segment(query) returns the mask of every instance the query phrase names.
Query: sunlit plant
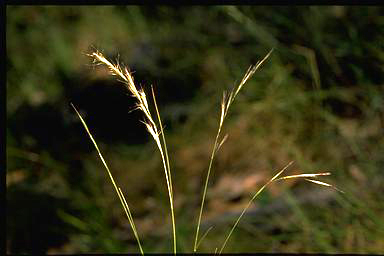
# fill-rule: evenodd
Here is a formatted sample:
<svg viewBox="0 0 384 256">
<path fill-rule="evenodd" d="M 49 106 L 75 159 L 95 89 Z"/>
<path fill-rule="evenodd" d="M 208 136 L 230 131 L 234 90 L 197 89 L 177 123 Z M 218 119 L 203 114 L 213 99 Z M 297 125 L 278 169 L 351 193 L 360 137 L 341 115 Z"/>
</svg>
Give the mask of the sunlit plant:
<svg viewBox="0 0 384 256">
<path fill-rule="evenodd" d="M 128 90 L 137 101 L 136 108 L 144 113 L 144 120 L 140 120 L 143 123 L 155 142 L 161 156 L 167 187 L 170 209 L 172 228 L 173 253 L 177 254 L 177 237 L 175 215 L 172 175 L 166 142 L 162 123 L 153 88 L 151 86 L 151 92 L 154 106 L 156 113 L 157 123 L 154 119 L 150 110 L 146 94 L 143 89 L 136 86 L 131 72 L 125 67 L 121 67 L 119 63 L 113 63 L 106 59 L 98 50 L 87 55 L 97 64 L 103 64 L 110 70 L 111 74 L 117 76 L 123 83 Z M 221 108 L 218 128 L 212 150 L 206 176 L 202 193 L 199 214 L 198 214 L 193 248 L 193 252 L 197 252 L 201 242 L 212 228 L 210 228 L 200 237 L 200 230 L 205 201 L 211 173 L 213 161 L 217 153 L 228 137 L 228 135 L 221 136 L 222 127 L 230 107 L 233 103 L 236 97 L 245 84 L 268 58 L 272 52 L 272 49 L 262 60 L 251 66 L 249 68 L 243 77 L 240 83 L 229 92 L 224 91 L 221 102 Z M 215 248 L 214 253 L 222 253 L 226 245 L 238 224 L 245 213 L 255 199 L 267 186 L 274 182 L 289 179 L 302 179 L 314 183 L 318 185 L 331 187 L 341 192 L 343 192 L 334 186 L 315 179 L 321 176 L 326 176 L 331 174 L 327 172 L 302 174 L 278 177 L 294 162 L 290 162 L 266 183 L 254 194 L 235 221 L 225 238 L 221 246 Z M 100 150 L 85 121 L 75 106 L 71 102 L 71 105 L 80 119 L 88 135 L 97 151 L 110 179 L 130 224 L 139 248 L 141 254 L 145 254 L 130 209 L 121 189 L 116 182 Z"/>
</svg>

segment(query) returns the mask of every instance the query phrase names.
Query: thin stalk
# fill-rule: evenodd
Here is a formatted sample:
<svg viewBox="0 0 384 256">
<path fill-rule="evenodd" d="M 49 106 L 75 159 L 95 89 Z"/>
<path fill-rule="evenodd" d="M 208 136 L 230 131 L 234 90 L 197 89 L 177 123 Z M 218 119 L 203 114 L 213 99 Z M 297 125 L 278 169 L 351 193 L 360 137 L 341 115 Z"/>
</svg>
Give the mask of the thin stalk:
<svg viewBox="0 0 384 256">
<path fill-rule="evenodd" d="M 155 107 L 157 116 L 161 130 L 160 133 L 161 133 L 164 147 L 164 154 L 162 153 L 163 151 L 161 148 L 161 144 L 159 145 L 158 145 L 161 152 L 163 164 L 164 164 L 164 169 L 166 174 L 169 196 L 171 208 L 172 227 L 173 235 L 173 247 L 174 253 L 175 255 L 177 251 L 176 236 L 176 228 L 174 210 L 173 199 L 174 201 L 173 194 L 173 188 L 171 174 L 170 166 L 167 147 L 165 138 L 164 131 L 162 128 L 162 124 L 154 92 L 153 87 L 151 88 Z M 160 139 L 157 140 L 160 142 Z"/>
<path fill-rule="evenodd" d="M 219 252 L 219 254 L 221 254 L 225 247 L 234 230 L 237 226 L 243 216 L 252 203 L 256 198 L 267 186 L 273 182 L 290 179 L 303 179 L 310 182 L 320 185 L 328 187 L 331 187 L 336 190 L 342 193 L 344 193 L 343 191 L 330 184 L 316 180 L 308 179 L 308 177 L 312 177 L 325 176 L 332 174 L 328 172 L 320 173 L 315 173 L 303 174 L 284 176 L 285 177 L 277 178 L 294 162 L 292 161 L 288 164 L 258 190 L 250 200 L 237 219 L 232 227 L 223 244 Z"/>
<path fill-rule="evenodd" d="M 235 222 L 227 236 L 219 252 L 219 254 L 221 254 L 225 247 L 234 230 L 237 226 L 240 220 L 243 216 L 246 211 L 257 196 L 271 183 L 283 172 L 294 162 L 290 162 L 272 178 L 259 189 L 254 195 L 243 210 L 240 215 Z"/>
<path fill-rule="evenodd" d="M 169 198 L 170 203 L 171 215 L 173 230 L 173 250 L 175 255 L 177 251 L 176 247 L 176 229 L 174 212 L 173 199 L 173 192 L 171 174 L 168 154 L 166 144 L 165 137 L 162 130 L 159 131 L 152 117 L 148 104 L 145 92 L 141 89 L 138 89 L 134 83 L 133 77 L 130 71 L 126 68 L 122 69 L 119 63 L 113 64 L 104 57 L 101 53 L 97 51 L 89 55 L 89 56 L 94 58 L 94 61 L 105 64 L 109 69 L 112 74 L 122 78 L 124 83 L 126 87 L 138 101 L 136 108 L 140 110 L 145 114 L 146 120 L 142 121 L 145 125 L 148 131 L 151 135 L 155 141 L 158 148 L 160 152 L 163 164 L 166 179 Z M 157 116 L 160 123 L 161 129 L 161 121 L 159 112 L 156 103 L 155 96 L 154 99 Z M 163 133 L 162 134 L 163 145 L 160 139 L 159 133 Z"/>
<path fill-rule="evenodd" d="M 167 164 L 167 168 L 169 173 L 169 178 L 171 186 L 171 193 L 173 197 L 173 189 L 172 184 L 173 186 L 171 175 L 169 158 L 168 153 L 167 146 L 165 138 L 164 129 L 163 130 L 161 119 L 157 105 L 156 98 L 154 92 L 153 87 L 151 87 L 152 94 L 156 111 L 157 116 L 160 126 L 161 130 L 160 132 L 162 136 L 162 139 L 164 147 L 165 156 Z"/>
<path fill-rule="evenodd" d="M 140 251 L 142 255 L 144 254 L 143 250 L 142 250 L 139 238 L 136 227 L 134 223 L 133 218 L 131 212 L 127 203 L 124 195 L 121 190 L 121 188 L 117 188 L 119 189 L 120 197 L 122 198 L 124 205 L 123 203 L 124 210 L 127 216 L 134 233 L 136 239 L 139 243 L 139 245 Z"/>
<path fill-rule="evenodd" d="M 215 142 L 213 148 L 210 160 L 207 174 L 204 187 L 201 205 L 199 213 L 198 223 L 196 229 L 195 241 L 194 246 L 194 252 L 198 251 L 197 250 L 198 242 L 198 236 L 200 228 L 201 223 L 201 219 L 204 205 L 205 201 L 206 195 L 209 179 L 210 174 L 213 160 L 215 155 L 217 144 L 221 128 L 221 126 L 219 126 L 218 132 L 216 136 Z"/>
<path fill-rule="evenodd" d="M 197 250 L 203 240 L 208 234 L 209 232 L 213 227 L 212 226 L 207 229 L 207 230 L 202 236 L 197 244 Z"/>
<path fill-rule="evenodd" d="M 132 215 L 130 211 L 127 203 L 122 193 L 120 188 L 118 188 L 110 170 L 100 150 L 97 144 L 89 130 L 89 129 L 86 123 L 74 105 L 71 102 L 71 105 L 77 114 L 81 121 L 86 131 L 92 142 L 98 153 L 99 157 L 101 160 L 109 176 L 115 190 L 118 196 L 120 201 L 129 221 L 139 247 L 141 254 L 144 255 L 144 254 L 139 237 L 137 234 L 137 231 L 135 225 L 133 221 Z"/>
<path fill-rule="evenodd" d="M 208 169 L 207 174 L 205 181 L 201 203 L 200 208 L 197 226 L 196 229 L 194 245 L 194 252 L 198 251 L 197 250 L 198 240 L 201 222 L 202 214 L 205 202 L 206 195 L 211 171 L 213 160 L 218 149 L 223 143 L 218 144 L 218 142 L 223 124 L 229 108 L 233 102 L 239 92 L 248 79 L 252 77 L 255 72 L 260 66 L 269 56 L 273 52 L 273 48 L 262 60 L 256 63 L 256 65 L 250 66 L 246 73 L 237 87 L 232 89 L 232 91 L 228 94 L 224 91 L 221 104 L 221 112 L 218 130 L 216 136 L 214 144 L 211 155 Z M 225 142 L 226 137 L 223 138 L 222 142 Z"/>
</svg>

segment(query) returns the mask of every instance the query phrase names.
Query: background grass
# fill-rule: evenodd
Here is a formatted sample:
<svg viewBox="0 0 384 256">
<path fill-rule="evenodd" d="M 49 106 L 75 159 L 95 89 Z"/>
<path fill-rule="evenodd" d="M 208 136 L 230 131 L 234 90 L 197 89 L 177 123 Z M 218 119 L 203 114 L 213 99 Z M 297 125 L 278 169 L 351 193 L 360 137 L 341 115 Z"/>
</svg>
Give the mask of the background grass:
<svg viewBox="0 0 384 256">
<path fill-rule="evenodd" d="M 85 54 L 94 46 L 111 59 L 117 58 L 134 71 L 135 81 L 146 89 L 153 83 L 164 122 L 173 173 L 179 251 L 192 252 L 194 230 L 203 183 L 217 126 L 222 91 L 233 87 L 242 77 L 248 66 L 260 59 L 274 46 L 275 52 L 244 88 L 230 111 L 223 131 L 230 136 L 215 159 L 204 220 L 210 220 L 214 227 L 200 247 L 202 251 L 209 252 L 221 244 L 234 218 L 219 220 L 242 207 L 252 193 L 277 170 L 293 159 L 296 164 L 288 173 L 324 170 L 334 173 L 327 181 L 346 191 L 345 195 L 336 194 L 327 199 L 303 203 L 300 196 L 317 192 L 317 186 L 289 182 L 272 186 L 260 196 L 254 207 L 255 213 L 243 220 L 227 246 L 227 252 L 268 252 L 383 253 L 384 219 L 383 189 L 384 147 L 384 92 L 383 79 L 384 57 L 384 9 L 380 7 L 313 6 L 309 7 L 223 6 L 163 7 L 111 6 L 107 7 L 7 6 L 6 16 L 7 169 L 7 251 L 13 253 L 138 252 L 132 232 L 99 160 L 69 103 L 73 102 L 80 109 L 129 202 L 145 252 L 171 252 L 171 235 L 166 186 L 163 176 L 161 160 L 140 119 L 141 112 L 129 112 L 136 102 L 104 68 L 93 67 Z M 249 181 L 255 174 L 259 175 L 250 190 L 236 180 Z M 267 209 L 271 205 L 282 206 L 266 214 L 256 213 L 256 209 Z"/>
</svg>

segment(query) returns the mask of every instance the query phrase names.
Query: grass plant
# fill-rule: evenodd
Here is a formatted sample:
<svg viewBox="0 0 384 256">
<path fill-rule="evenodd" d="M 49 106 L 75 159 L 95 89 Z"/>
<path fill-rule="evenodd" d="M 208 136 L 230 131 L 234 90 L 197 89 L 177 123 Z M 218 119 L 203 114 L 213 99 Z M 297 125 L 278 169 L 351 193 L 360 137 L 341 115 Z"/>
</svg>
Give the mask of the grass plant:
<svg viewBox="0 0 384 256">
<path fill-rule="evenodd" d="M 98 50 L 89 55 L 96 64 L 103 64 L 110 70 L 111 74 L 118 77 L 137 101 L 136 108 L 144 113 L 146 119 L 141 121 L 146 127 L 149 132 L 156 143 L 161 156 L 167 186 L 171 217 L 173 241 L 173 253 L 177 254 L 177 238 L 175 216 L 173 187 L 171 170 L 167 147 L 159 110 L 157 104 L 153 87 L 151 87 L 152 96 L 157 119 L 157 123 L 155 122 L 150 110 L 146 95 L 143 89 L 136 87 L 132 74 L 126 67 L 122 68 L 118 62 L 115 64 L 106 59 Z M 193 252 L 197 252 L 201 242 L 212 228 L 211 226 L 199 239 L 200 228 L 209 181 L 211 174 L 213 161 L 217 153 L 228 137 L 228 135 L 221 136 L 222 127 L 230 107 L 238 94 L 245 84 L 268 58 L 273 50 L 271 50 L 262 60 L 251 66 L 249 68 L 243 77 L 240 83 L 229 92 L 224 91 L 221 102 L 221 108 L 219 124 L 212 150 L 203 189 L 194 240 Z M 221 254 L 224 250 L 231 236 L 244 214 L 259 194 L 269 185 L 274 182 L 290 179 L 302 179 L 323 186 L 331 187 L 341 192 L 343 192 L 332 185 L 315 179 L 320 176 L 325 176 L 330 175 L 330 172 L 312 173 L 308 173 L 278 177 L 294 162 L 292 161 L 279 171 L 254 194 L 232 226 L 220 248 L 216 247 L 214 252 Z M 86 131 L 98 153 L 101 160 L 108 174 L 124 210 L 126 214 L 135 237 L 141 254 L 145 254 L 144 253 L 134 221 L 130 209 L 121 189 L 116 183 L 108 166 L 103 156 L 86 123 L 74 105 L 71 104 L 82 123 Z"/>
</svg>

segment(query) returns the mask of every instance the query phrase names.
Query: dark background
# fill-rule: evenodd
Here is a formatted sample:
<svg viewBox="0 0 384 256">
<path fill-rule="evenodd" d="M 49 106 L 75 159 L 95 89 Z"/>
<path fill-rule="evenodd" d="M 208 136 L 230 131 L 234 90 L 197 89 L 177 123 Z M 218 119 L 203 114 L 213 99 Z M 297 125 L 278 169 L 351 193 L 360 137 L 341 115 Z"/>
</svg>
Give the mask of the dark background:
<svg viewBox="0 0 384 256">
<path fill-rule="evenodd" d="M 345 195 L 313 184 L 292 181 L 276 183 L 259 196 L 229 241 L 226 252 L 362 253 L 384 253 L 384 205 L 382 201 L 384 176 L 384 90 L 383 79 L 384 57 L 384 7 L 344 6 L 299 6 L 295 7 L 231 6 L 156 7 L 152 6 L 6 6 L 6 109 L 7 253 L 94 253 L 139 252 L 127 220 L 95 150 L 69 103 L 74 103 L 83 115 L 111 168 L 113 174 L 125 193 L 146 252 L 171 252 L 171 230 L 166 185 L 160 157 L 155 144 L 140 121 L 143 117 L 139 111 L 132 111 L 135 101 L 116 78 L 109 75 L 106 67 L 94 66 L 86 54 L 98 49 L 113 61 L 118 60 L 132 70 L 136 82 L 150 94 L 149 85 L 154 86 L 165 128 L 173 175 L 179 252 L 191 252 L 201 193 L 218 122 L 222 91 L 230 89 L 238 83 L 249 66 L 265 56 L 271 48 L 275 49 L 271 56 L 242 90 L 229 112 L 223 132 L 230 134 L 214 162 L 203 222 L 203 229 L 214 226 L 200 246 L 201 252 L 212 252 L 221 245 L 232 223 L 254 192 L 291 160 L 296 161 L 286 174 L 332 171 L 332 176 L 321 179 L 345 190 Z"/>
</svg>

